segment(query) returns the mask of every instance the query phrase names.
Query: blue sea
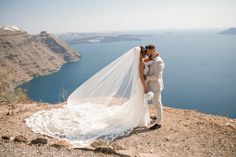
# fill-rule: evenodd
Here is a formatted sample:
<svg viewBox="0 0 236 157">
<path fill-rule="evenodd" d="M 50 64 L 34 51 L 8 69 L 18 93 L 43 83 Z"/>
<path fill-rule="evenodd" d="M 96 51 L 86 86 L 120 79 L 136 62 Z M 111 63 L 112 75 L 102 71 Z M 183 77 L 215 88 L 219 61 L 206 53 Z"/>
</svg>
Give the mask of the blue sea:
<svg viewBox="0 0 236 157">
<path fill-rule="evenodd" d="M 201 30 L 199 31 L 191 31 L 161 32 L 128 32 L 128 34 L 149 34 L 153 36 L 143 37 L 141 41 L 125 41 L 113 42 L 72 44 L 71 46 L 81 54 L 82 59 L 77 62 L 64 64 L 61 69 L 57 72 L 46 76 L 38 77 L 20 86 L 26 90 L 29 97 L 34 100 L 43 102 L 56 103 L 66 100 L 69 94 L 94 74 L 131 48 L 135 46 L 151 44 L 155 44 L 165 63 L 164 78 L 165 89 L 162 94 L 163 105 L 176 108 L 193 109 L 206 113 L 234 118 L 236 118 L 236 35 L 228 35 L 218 34 L 218 31 Z"/>
</svg>

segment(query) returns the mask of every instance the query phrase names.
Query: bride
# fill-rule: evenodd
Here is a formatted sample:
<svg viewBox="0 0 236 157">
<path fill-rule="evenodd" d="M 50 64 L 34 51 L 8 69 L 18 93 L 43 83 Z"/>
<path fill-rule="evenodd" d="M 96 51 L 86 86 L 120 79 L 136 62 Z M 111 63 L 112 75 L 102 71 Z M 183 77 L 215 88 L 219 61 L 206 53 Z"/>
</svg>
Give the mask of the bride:
<svg viewBox="0 0 236 157">
<path fill-rule="evenodd" d="M 33 130 L 34 132 L 43 134 L 62 140 L 66 140 L 71 143 L 75 147 L 85 147 L 91 144 L 95 139 L 112 140 L 120 136 L 127 135 L 136 127 L 148 127 L 150 120 L 148 107 L 146 101 L 144 101 L 144 97 L 147 92 L 147 88 L 144 79 L 144 67 L 143 59 L 145 56 L 145 52 L 142 47 L 137 46 L 131 49 L 98 72 L 70 94 L 67 100 L 67 104 L 60 108 L 56 108 L 48 110 L 42 110 L 35 113 L 25 119 L 27 126 Z"/>
</svg>

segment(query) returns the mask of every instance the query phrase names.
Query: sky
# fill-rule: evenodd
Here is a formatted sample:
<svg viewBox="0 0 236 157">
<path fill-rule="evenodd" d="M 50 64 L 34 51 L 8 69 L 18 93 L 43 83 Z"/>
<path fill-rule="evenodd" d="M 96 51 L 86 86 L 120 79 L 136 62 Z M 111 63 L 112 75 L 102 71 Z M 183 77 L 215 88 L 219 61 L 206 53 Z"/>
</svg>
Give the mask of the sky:
<svg viewBox="0 0 236 157">
<path fill-rule="evenodd" d="M 98 32 L 121 31 L 152 30 L 168 30 L 185 29 L 208 28 L 221 28 L 236 27 L 236 0 L 0 0 L 0 25 L 15 25 L 25 30 L 30 33 L 35 34 L 43 30 L 53 33 L 78 32 Z"/>
</svg>

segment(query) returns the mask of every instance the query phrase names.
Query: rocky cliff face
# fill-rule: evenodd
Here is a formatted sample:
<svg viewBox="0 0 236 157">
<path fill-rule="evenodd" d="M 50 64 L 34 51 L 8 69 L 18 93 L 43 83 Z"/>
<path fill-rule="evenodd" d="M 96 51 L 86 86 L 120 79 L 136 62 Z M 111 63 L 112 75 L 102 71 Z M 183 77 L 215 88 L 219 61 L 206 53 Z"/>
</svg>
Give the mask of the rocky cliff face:
<svg viewBox="0 0 236 157">
<path fill-rule="evenodd" d="M 59 69 L 61 65 L 65 63 L 79 60 L 80 56 L 76 51 L 63 41 L 48 33 L 44 31 L 37 35 L 31 35 L 24 31 L 16 27 L 0 27 L 0 81 L 3 86 L 8 88 L 11 87 L 11 88 L 16 86 L 39 75 L 44 75 Z"/>
</svg>

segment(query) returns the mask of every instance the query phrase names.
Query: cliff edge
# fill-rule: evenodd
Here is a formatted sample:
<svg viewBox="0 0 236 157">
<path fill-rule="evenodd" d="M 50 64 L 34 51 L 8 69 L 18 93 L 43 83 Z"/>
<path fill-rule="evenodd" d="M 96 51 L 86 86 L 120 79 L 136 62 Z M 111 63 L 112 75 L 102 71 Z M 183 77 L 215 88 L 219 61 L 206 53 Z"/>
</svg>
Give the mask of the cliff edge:
<svg viewBox="0 0 236 157">
<path fill-rule="evenodd" d="M 220 156 L 229 157 L 236 157 L 236 119 L 231 119 L 224 117 L 210 115 L 191 110 L 187 110 L 164 107 L 164 122 L 162 127 L 156 130 L 150 130 L 143 128 L 136 128 L 130 135 L 119 138 L 111 142 L 97 141 L 92 144 L 90 148 L 78 149 L 73 148 L 65 141 L 59 141 L 50 137 L 41 135 L 33 132 L 25 123 L 24 119 L 39 110 L 46 109 L 59 108 L 67 104 L 59 104 L 55 105 L 36 103 L 29 104 L 2 105 L 0 107 L 0 149 L 1 151 L 0 156 L 41 156 L 45 157 L 50 156 L 61 156 L 65 157 L 78 156 L 89 157 L 93 156 L 100 157 L 106 156 L 113 157 L 135 157 L 187 157 L 191 156 L 196 157 L 216 157 Z M 150 110 L 153 114 L 153 109 L 151 106 Z"/>
</svg>

